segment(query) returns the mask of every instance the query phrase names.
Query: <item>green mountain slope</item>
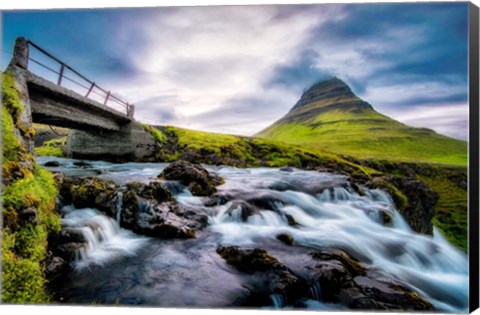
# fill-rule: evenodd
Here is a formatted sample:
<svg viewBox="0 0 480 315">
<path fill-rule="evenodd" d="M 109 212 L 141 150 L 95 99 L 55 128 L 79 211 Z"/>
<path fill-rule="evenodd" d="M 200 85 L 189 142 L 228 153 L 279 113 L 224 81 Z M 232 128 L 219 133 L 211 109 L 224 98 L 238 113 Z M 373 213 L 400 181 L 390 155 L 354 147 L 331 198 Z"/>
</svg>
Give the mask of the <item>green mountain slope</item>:
<svg viewBox="0 0 480 315">
<path fill-rule="evenodd" d="M 424 128 L 414 128 L 401 123 L 375 111 L 371 105 L 357 97 L 343 81 L 335 78 L 330 80 L 317 83 L 303 93 L 302 97 L 292 109 L 282 118 L 256 135 L 258 137 L 274 139 L 289 143 L 322 149 L 339 154 L 348 155 L 364 159 L 384 159 L 398 161 L 415 161 L 467 165 L 467 143 L 438 134 L 432 130 Z"/>
</svg>

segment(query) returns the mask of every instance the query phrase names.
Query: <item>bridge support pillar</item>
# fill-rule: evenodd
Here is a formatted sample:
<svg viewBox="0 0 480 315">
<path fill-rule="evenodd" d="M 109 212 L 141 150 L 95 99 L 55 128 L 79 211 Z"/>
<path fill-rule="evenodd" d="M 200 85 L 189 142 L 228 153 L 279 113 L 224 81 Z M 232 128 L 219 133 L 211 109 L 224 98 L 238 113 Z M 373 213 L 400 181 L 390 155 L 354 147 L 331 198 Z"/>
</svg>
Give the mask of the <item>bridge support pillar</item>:
<svg viewBox="0 0 480 315">
<path fill-rule="evenodd" d="M 83 131 L 74 130 L 70 130 L 67 140 L 66 149 L 66 155 L 72 158 L 91 159 L 98 159 L 123 162 L 124 161 L 144 161 L 153 156 L 160 148 L 158 143 L 152 139 L 150 133 L 146 132 L 142 126 L 136 121 L 124 126 L 120 131 L 113 131 L 109 132 L 105 131 L 92 133 Z"/>
<path fill-rule="evenodd" d="M 27 41 L 23 38 L 17 38 L 16 44 L 14 50 L 14 56 L 6 70 L 4 75 L 9 75 L 13 77 L 14 87 L 17 91 L 19 96 L 19 101 L 23 108 L 22 113 L 21 111 L 18 124 L 22 128 L 16 132 L 20 135 L 20 139 L 29 153 L 34 154 L 34 144 L 33 135 L 29 131 L 32 127 L 32 121 L 30 97 L 28 86 L 27 78 L 24 73 L 28 63 L 28 46 Z"/>
</svg>

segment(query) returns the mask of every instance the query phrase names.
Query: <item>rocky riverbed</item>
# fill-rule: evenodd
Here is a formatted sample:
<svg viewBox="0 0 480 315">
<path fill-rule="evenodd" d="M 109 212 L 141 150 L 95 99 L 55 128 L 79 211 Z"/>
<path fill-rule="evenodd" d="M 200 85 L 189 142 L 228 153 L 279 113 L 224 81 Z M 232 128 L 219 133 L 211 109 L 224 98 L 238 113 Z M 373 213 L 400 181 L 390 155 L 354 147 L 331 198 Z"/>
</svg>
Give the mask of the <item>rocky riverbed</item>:
<svg viewBox="0 0 480 315">
<path fill-rule="evenodd" d="M 468 268 L 467 257 L 448 243 L 432 226 L 428 214 L 418 214 L 419 205 L 410 213 L 397 211 L 394 201 L 378 182 L 353 181 L 346 176 L 312 170 L 306 171 L 293 168 L 248 168 L 196 165 L 180 161 L 171 164 L 153 163 L 127 163 L 121 164 L 43 157 L 37 161 L 55 173 L 60 192 L 58 207 L 62 217 L 62 231 L 49 241 L 48 271 L 53 295 L 58 302 L 189 307 L 254 307 L 277 308 L 411 310 L 452 312 L 465 311 L 468 306 Z M 414 182 L 398 183 L 418 193 L 423 188 Z M 423 197 L 423 205 L 433 201 Z"/>
</svg>

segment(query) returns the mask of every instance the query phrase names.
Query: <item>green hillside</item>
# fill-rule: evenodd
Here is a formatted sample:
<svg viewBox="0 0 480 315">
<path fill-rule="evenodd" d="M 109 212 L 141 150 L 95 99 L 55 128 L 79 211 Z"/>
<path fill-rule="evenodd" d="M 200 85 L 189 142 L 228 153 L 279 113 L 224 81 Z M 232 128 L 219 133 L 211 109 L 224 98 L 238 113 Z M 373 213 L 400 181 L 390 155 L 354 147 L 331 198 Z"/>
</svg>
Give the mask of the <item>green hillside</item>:
<svg viewBox="0 0 480 315">
<path fill-rule="evenodd" d="M 306 91 L 297 104 L 282 118 L 255 136 L 278 140 L 288 143 L 322 149 L 339 154 L 352 156 L 364 159 L 382 159 L 398 161 L 416 161 L 449 164 L 467 165 L 467 143 L 438 134 L 432 130 L 424 128 L 413 128 L 392 119 L 375 111 L 371 105 L 358 98 L 342 80 L 333 79 L 316 84 Z"/>
</svg>

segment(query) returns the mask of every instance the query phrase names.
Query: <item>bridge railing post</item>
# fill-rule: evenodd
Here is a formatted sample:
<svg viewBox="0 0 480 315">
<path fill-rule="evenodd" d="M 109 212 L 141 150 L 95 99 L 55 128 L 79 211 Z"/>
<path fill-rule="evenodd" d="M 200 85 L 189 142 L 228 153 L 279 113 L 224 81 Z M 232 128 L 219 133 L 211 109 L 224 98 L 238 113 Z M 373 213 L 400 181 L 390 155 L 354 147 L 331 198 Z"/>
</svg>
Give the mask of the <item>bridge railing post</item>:
<svg viewBox="0 0 480 315">
<path fill-rule="evenodd" d="M 127 104 L 127 116 L 131 118 L 133 118 L 134 117 L 135 105 L 131 104 Z"/>
<path fill-rule="evenodd" d="M 61 85 L 62 80 L 65 67 L 64 63 L 63 65 L 62 63 L 61 67 L 58 80 L 57 83 L 57 85 Z"/>
<path fill-rule="evenodd" d="M 29 50 L 28 42 L 25 38 L 21 37 L 17 37 L 15 43 L 13 55 L 13 57 L 11 61 L 10 66 L 17 66 L 21 68 L 26 69 L 28 68 Z"/>
</svg>

